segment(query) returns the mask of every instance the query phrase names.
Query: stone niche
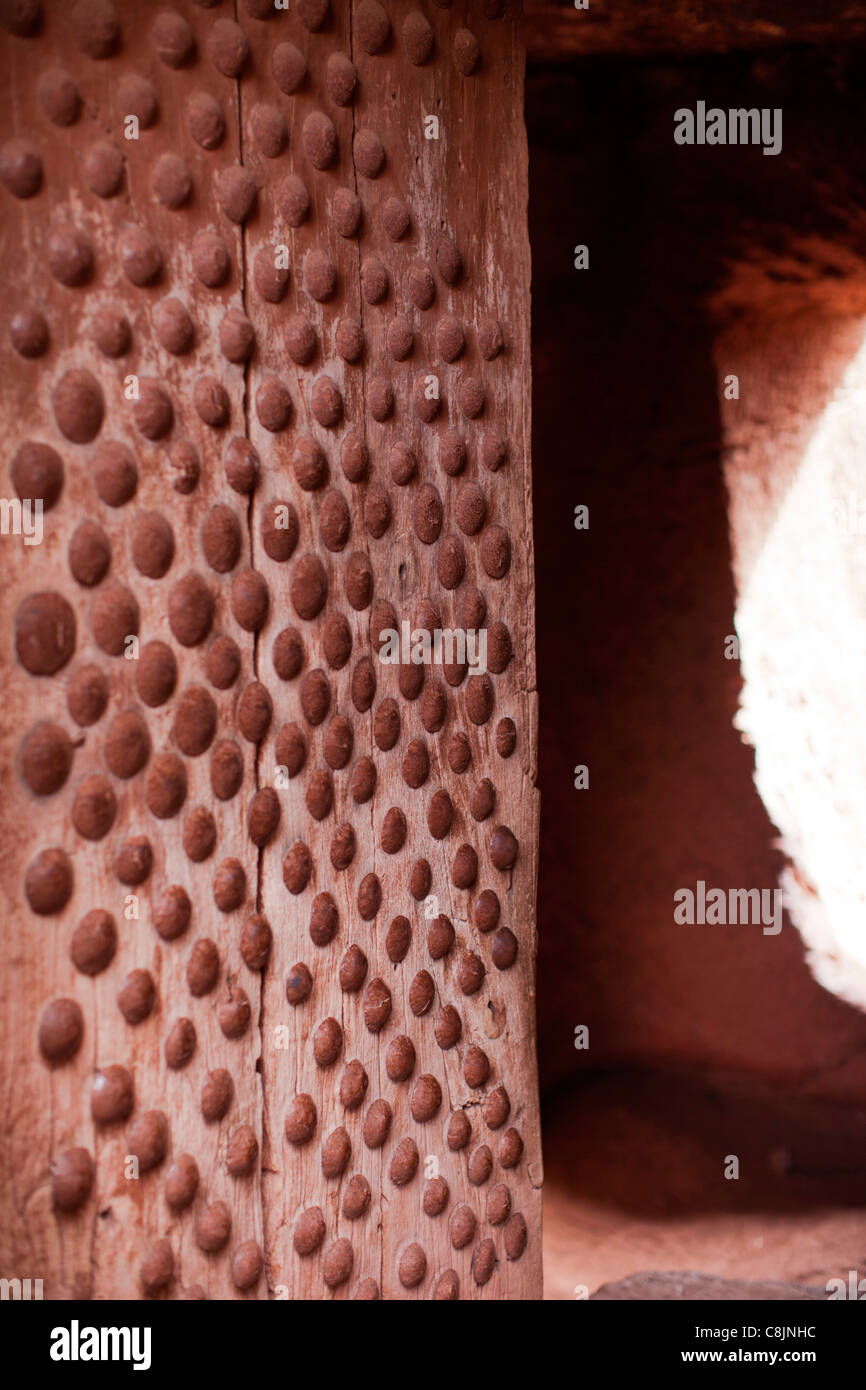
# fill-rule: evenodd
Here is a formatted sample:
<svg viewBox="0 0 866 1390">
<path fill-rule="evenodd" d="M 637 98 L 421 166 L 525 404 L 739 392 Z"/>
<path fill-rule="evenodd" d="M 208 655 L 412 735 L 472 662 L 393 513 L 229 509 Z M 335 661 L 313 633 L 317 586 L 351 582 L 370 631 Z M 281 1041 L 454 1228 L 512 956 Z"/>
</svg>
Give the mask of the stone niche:
<svg viewBox="0 0 866 1390">
<path fill-rule="evenodd" d="M 863 1213 L 851 1176 L 866 1170 L 866 920 L 862 866 L 866 827 L 866 739 L 861 712 L 866 658 L 866 484 L 863 467 L 866 420 L 866 164 L 853 134 L 866 116 L 858 17 L 805 30 L 794 6 L 790 32 L 723 24 L 735 7 L 715 4 L 704 43 L 692 27 L 631 24 L 614 4 L 606 38 L 598 25 L 570 44 L 563 6 L 537 6 L 527 86 L 533 267 L 534 478 L 536 525 L 542 803 L 539 1016 L 547 1189 L 547 1296 L 560 1297 L 661 1267 L 743 1279 L 819 1284 L 846 1271 L 862 1243 Z M 751 924 L 676 924 L 673 895 L 702 881 L 710 888 L 778 890 L 785 909 L 777 935 Z M 677 144 L 675 112 L 709 108 L 782 111 L 782 148 L 769 159 L 758 146 Z M 717 1155 L 750 1152 L 742 1181 L 725 1182 Z M 817 1235 L 821 1205 L 843 1213 Z M 573 248 L 587 246 L 589 270 L 575 270 Z M 574 529 L 575 507 L 589 507 L 589 528 Z M 588 767 L 589 789 L 575 790 L 577 767 Z"/>
</svg>

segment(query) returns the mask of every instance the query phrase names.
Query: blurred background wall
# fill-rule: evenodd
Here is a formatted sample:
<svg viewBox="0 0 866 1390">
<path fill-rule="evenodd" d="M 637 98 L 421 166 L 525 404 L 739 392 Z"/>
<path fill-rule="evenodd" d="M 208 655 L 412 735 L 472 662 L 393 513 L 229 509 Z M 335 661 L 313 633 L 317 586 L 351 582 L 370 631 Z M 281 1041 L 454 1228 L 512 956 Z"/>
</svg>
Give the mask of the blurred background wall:
<svg viewBox="0 0 866 1390">
<path fill-rule="evenodd" d="M 859 135 L 866 117 L 862 17 L 856 6 L 845 23 L 822 7 L 823 27 L 794 6 L 792 32 L 762 30 L 760 6 L 704 5 L 759 27 L 695 31 L 652 22 L 660 6 L 612 7 L 578 43 L 565 43 L 585 16 L 529 5 L 530 226 L 533 255 L 533 403 L 542 805 L 539 1016 L 548 1196 L 548 1289 L 551 1296 L 646 1268 L 699 1268 L 746 1277 L 807 1280 L 848 1260 L 866 1261 L 866 1014 L 817 984 L 788 913 L 778 936 L 755 926 L 680 926 L 673 919 L 673 894 L 679 887 L 779 888 L 790 853 L 755 787 L 755 753 L 735 726 L 748 662 L 725 659 L 738 597 L 797 475 L 800 460 L 866 338 L 866 172 Z M 783 153 L 765 158 L 759 148 L 682 148 L 673 142 L 673 112 L 702 100 L 721 107 L 783 108 Z M 749 1151 L 739 1182 L 724 1181 L 722 1157 Z M 773 637 L 774 610 L 767 605 L 751 640 Z M 724 401 L 724 377 L 739 374 L 739 400 Z M 589 530 L 574 529 L 574 508 L 589 506 Z M 589 248 L 589 270 L 573 268 L 578 243 Z M 577 765 L 589 768 L 589 790 L 573 788 Z M 589 1028 L 589 1048 L 574 1047 L 579 1025 Z"/>
</svg>

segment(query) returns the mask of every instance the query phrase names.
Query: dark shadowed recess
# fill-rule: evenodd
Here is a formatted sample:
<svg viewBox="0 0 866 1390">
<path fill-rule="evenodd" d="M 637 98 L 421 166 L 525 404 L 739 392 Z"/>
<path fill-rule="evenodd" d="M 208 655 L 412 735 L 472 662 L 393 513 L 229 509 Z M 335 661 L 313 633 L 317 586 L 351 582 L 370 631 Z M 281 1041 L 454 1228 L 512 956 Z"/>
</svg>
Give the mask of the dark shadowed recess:
<svg viewBox="0 0 866 1390">
<path fill-rule="evenodd" d="M 702 879 L 717 887 L 776 887 L 781 861 L 773 827 L 753 786 L 753 755 L 732 725 L 739 697 L 739 668 L 723 657 L 725 636 L 733 632 L 734 593 L 723 481 L 714 324 L 707 302 L 744 259 L 762 265 L 768 305 L 785 281 L 831 285 L 840 272 L 832 257 L 798 250 L 807 236 L 856 253 L 866 246 L 865 61 L 862 49 L 839 47 L 670 60 L 589 58 L 529 67 L 527 85 L 532 256 L 534 482 L 542 814 L 539 908 L 539 1027 L 542 1094 L 551 1096 L 544 1158 L 563 1176 L 564 1135 L 580 1132 L 580 1087 L 617 1068 L 667 1069 L 774 1088 L 775 1093 L 839 1099 L 859 1067 L 866 1097 L 866 1018 L 817 986 L 808 973 L 799 936 L 788 920 L 776 938 L 753 926 L 686 928 L 673 924 L 673 893 Z M 784 145 L 776 158 L 753 148 L 683 148 L 675 145 L 673 112 L 700 99 L 722 107 L 782 107 Z M 772 1143 L 783 1147 L 811 1124 L 806 1100 L 772 1110 Z M 704 1124 L 698 1103 L 676 1109 L 683 1126 Z M 589 765 L 590 791 L 573 790 L 574 767 Z M 590 271 L 573 269 L 573 248 L 589 245 Z M 590 530 L 573 529 L 577 504 L 590 506 Z M 608 1199 L 625 1199 L 629 1181 L 606 1180 Z M 589 1027 L 590 1049 L 574 1049 L 578 1025 Z"/>
</svg>

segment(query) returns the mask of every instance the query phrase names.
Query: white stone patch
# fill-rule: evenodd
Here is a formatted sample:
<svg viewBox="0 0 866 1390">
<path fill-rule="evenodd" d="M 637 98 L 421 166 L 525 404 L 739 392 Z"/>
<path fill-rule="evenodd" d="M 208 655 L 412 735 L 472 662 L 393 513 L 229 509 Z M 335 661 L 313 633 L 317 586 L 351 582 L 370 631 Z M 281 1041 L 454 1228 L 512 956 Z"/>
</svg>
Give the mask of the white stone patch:
<svg viewBox="0 0 866 1390">
<path fill-rule="evenodd" d="M 786 902 L 807 946 L 812 971 L 825 987 L 866 1008 L 866 519 L 861 535 L 850 521 L 852 493 L 866 507 L 866 341 L 821 415 L 776 510 L 767 509 L 768 527 L 762 547 L 741 582 L 736 612 L 744 681 L 738 725 L 756 750 L 756 784 L 769 814 L 782 833 L 784 849 L 800 872 L 788 869 L 783 878 Z"/>
</svg>

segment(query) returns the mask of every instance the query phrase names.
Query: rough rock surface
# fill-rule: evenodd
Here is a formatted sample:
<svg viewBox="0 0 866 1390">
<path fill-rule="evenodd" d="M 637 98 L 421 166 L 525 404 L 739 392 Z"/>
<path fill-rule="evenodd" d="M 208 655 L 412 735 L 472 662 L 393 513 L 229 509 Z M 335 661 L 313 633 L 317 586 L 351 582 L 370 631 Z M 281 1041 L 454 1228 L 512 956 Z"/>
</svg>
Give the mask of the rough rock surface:
<svg viewBox="0 0 866 1390">
<path fill-rule="evenodd" d="M 826 1290 L 817 1287 L 803 1288 L 785 1283 L 722 1279 L 694 1272 L 644 1272 L 617 1283 L 606 1284 L 591 1296 L 591 1301 L 803 1301 L 827 1300 Z"/>
<path fill-rule="evenodd" d="M 859 0 L 826 0 L 818 7 L 810 0 L 691 0 L 583 0 L 579 6 L 576 0 L 526 0 L 528 55 L 542 61 L 567 61 L 575 55 L 689 57 L 698 54 L 728 54 L 737 50 L 769 52 L 798 44 L 854 43 L 866 34 L 866 6 Z"/>
<path fill-rule="evenodd" d="M 545 1169 L 545 1298 L 571 1301 L 644 1271 L 695 1271 L 714 1279 L 822 1288 L 839 1278 L 848 1289 L 852 1270 L 860 1281 L 866 1272 L 862 1194 L 866 1165 L 866 1111 L 727 1077 L 703 1078 L 683 1073 L 634 1071 L 587 1076 L 561 1088 L 544 1103 Z"/>
</svg>

